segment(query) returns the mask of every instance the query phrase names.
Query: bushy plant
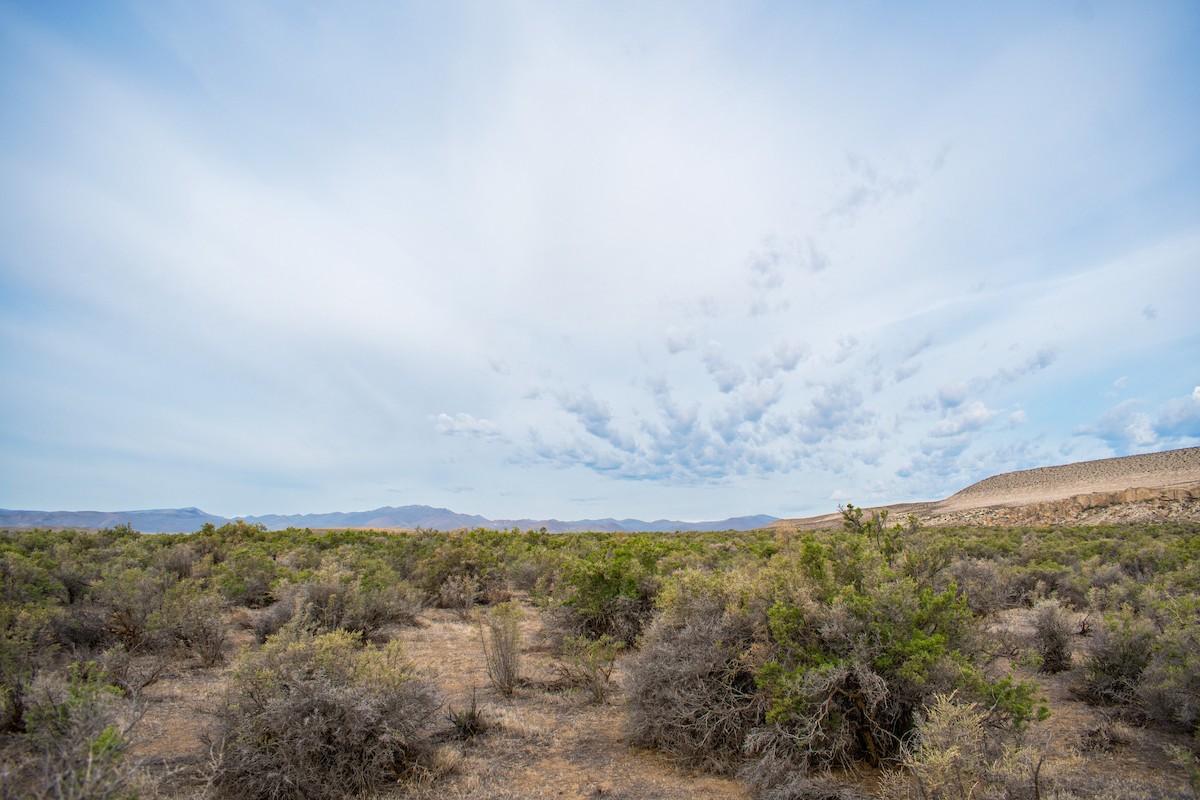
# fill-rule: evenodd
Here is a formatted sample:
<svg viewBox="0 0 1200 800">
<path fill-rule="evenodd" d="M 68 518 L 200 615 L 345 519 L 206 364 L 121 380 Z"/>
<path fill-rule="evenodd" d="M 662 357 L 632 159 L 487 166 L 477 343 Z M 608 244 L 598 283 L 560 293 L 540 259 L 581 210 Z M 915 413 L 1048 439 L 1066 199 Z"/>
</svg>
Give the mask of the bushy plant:
<svg viewBox="0 0 1200 800">
<path fill-rule="evenodd" d="M 1200 735 L 1200 597 L 1191 597 L 1186 599 L 1167 599 L 1160 610 L 1162 616 L 1161 631 L 1156 637 L 1151 657 L 1140 677 L 1137 688 L 1137 697 L 1150 719 Z"/>
<path fill-rule="evenodd" d="M 479 614 L 478 629 L 485 658 L 488 677 L 495 689 L 505 696 L 511 696 L 521 681 L 521 621 L 525 615 L 518 601 L 512 600 L 488 608 Z"/>
<path fill-rule="evenodd" d="M 628 706 L 628 736 L 633 744 L 656 749 L 689 766 L 720 772 L 730 772 L 740 763 L 746 736 L 763 721 L 765 702 L 755 683 L 755 663 L 751 652 L 757 642 L 756 628 L 751 615 L 735 608 L 726 609 L 731 599 L 725 582 L 719 577 L 691 573 L 680 576 L 664 595 L 664 609 L 647 631 L 638 649 L 626 659 L 627 677 L 625 684 Z"/>
<path fill-rule="evenodd" d="M 561 588 L 564 596 L 564 607 L 571 613 L 566 624 L 592 639 L 607 635 L 628 645 L 633 643 L 651 618 L 660 582 L 658 559 L 668 548 L 643 537 L 631 537 L 587 554 L 567 568 Z"/>
<path fill-rule="evenodd" d="M 12 745 L 4 764 L 4 780 L 0 780 L 0 798 L 55 798 L 59 800 L 126 800 L 137 796 L 142 781 L 134 765 L 127 757 L 128 739 L 131 723 L 126 716 L 118 690 L 109 685 L 94 663 L 73 666 L 67 682 L 45 682 L 27 709 L 25 729 Z"/>
<path fill-rule="evenodd" d="M 1059 601 L 1055 599 L 1048 599 L 1040 602 L 1033 608 L 1034 640 L 1036 651 L 1040 659 L 1039 670 L 1049 673 L 1061 672 L 1070 668 L 1072 656 L 1070 647 L 1072 627 L 1066 612 Z"/>
<path fill-rule="evenodd" d="M 197 580 L 188 578 L 179 581 L 165 590 L 160 610 L 152 620 L 169 642 L 198 661 L 201 666 L 213 666 L 223 662 L 225 645 L 228 637 L 223 615 L 225 608 L 225 601 L 214 592 L 206 591 Z"/>
<path fill-rule="evenodd" d="M 603 635 L 600 639 L 592 640 L 585 637 L 574 637 L 564 640 L 562 647 L 562 657 L 554 666 L 561 679 L 568 685 L 585 689 L 589 692 L 592 704 L 603 704 L 612 685 L 611 676 L 616 663 L 617 654 L 624 647 L 623 643 Z"/>
<path fill-rule="evenodd" d="M 220 797 L 238 800 L 331 799 L 375 791 L 407 774 L 419 763 L 427 748 L 421 734 L 439 706 L 433 689 L 405 659 L 397 642 L 382 647 L 364 646 L 360 638 L 343 630 L 317 635 L 304 628 L 304 618 L 298 618 L 269 639 L 258 652 L 247 652 L 235 662 L 227 696 L 218 711 L 212 741 L 219 758 L 210 781 Z"/>
<path fill-rule="evenodd" d="M 989 725 L 1019 727 L 1041 713 L 1030 685 L 985 675 L 976 663 L 980 643 L 974 618 L 955 586 L 939 577 L 947 559 L 930 549 L 896 550 L 898 540 L 879 539 L 881 552 L 873 535 L 824 539 L 809 537 L 756 572 L 733 576 L 685 574 L 668 583 L 661 596 L 662 612 L 628 662 L 631 738 L 692 763 L 727 771 L 744 755 L 763 766 L 762 773 L 784 777 L 789 785 L 809 771 L 863 761 L 880 766 L 896 761 L 921 709 L 936 693 L 956 690 L 989 709 Z"/>
<path fill-rule="evenodd" d="M 1128 704 L 1136 702 L 1138 688 L 1142 675 L 1152 658 L 1155 632 L 1148 622 L 1126 609 L 1119 612 L 1107 615 L 1090 637 L 1083 666 L 1084 673 L 1082 685 L 1082 693 L 1094 702 Z"/>
<path fill-rule="evenodd" d="M 464 622 L 469 621 L 472 611 L 481 598 L 481 588 L 479 579 L 475 575 L 462 574 L 448 576 L 439 588 L 438 597 L 441 606 L 453 610 L 460 620 Z"/>
<path fill-rule="evenodd" d="M 385 579 L 355 571 L 333 564 L 318 571 L 304 582 L 278 586 L 275 591 L 281 597 L 278 602 L 257 614 L 255 628 L 260 642 L 283 626 L 300 610 L 308 615 L 310 623 L 325 632 L 341 629 L 356 633 L 367 639 L 377 639 L 387 624 L 413 624 L 422 606 L 421 595 L 406 582 L 389 576 Z"/>
</svg>

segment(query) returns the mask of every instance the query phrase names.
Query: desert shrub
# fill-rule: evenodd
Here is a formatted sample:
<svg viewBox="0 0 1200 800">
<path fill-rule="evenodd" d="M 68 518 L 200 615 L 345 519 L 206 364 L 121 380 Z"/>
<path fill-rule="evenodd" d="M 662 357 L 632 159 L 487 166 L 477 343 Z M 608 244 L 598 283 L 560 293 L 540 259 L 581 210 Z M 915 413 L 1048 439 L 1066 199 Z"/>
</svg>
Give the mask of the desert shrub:
<svg viewBox="0 0 1200 800">
<path fill-rule="evenodd" d="M 755 683 L 755 670 L 749 654 L 756 641 L 754 622 L 747 613 L 725 608 L 728 600 L 726 587 L 719 577 L 688 574 L 667 591 L 664 609 L 647 631 L 638 650 L 627 657 L 625 687 L 628 700 L 627 736 L 634 745 L 654 748 L 687 765 L 729 773 L 740 763 L 744 741 L 751 730 L 762 723 L 765 705 Z"/>
<path fill-rule="evenodd" d="M 154 559 L 155 566 L 158 571 L 171 574 L 180 580 L 191 578 L 195 566 L 200 559 L 199 550 L 192 544 L 188 542 L 178 542 L 158 551 Z"/>
<path fill-rule="evenodd" d="M 105 576 L 96 587 L 94 593 L 97 606 L 104 617 L 106 631 L 111 640 L 123 644 L 128 650 L 153 649 L 163 644 L 158 638 L 159 630 L 152 624 L 156 614 L 161 608 L 164 591 L 164 578 L 151 573 L 139 566 L 133 566 L 117 570 Z"/>
<path fill-rule="evenodd" d="M 1016 607 L 1018 602 L 1019 589 L 1014 586 L 1002 566 L 993 561 L 967 557 L 954 560 L 947 571 L 946 577 L 957 585 L 965 597 L 972 612 L 978 616 L 985 616 L 1001 610 Z"/>
<path fill-rule="evenodd" d="M 845 586 L 828 604 L 777 601 L 770 611 L 769 624 L 775 650 L 758 675 L 759 684 L 771 700 L 766 720 L 785 730 L 801 754 L 814 766 L 865 760 L 878 765 L 895 757 L 919 710 L 931 695 L 965 685 L 972 692 L 995 700 L 998 717 L 1021 722 L 1034 711 L 1030 688 L 988 681 L 971 665 L 976 641 L 973 618 L 952 585 L 943 591 L 917 590 L 910 578 L 898 578 L 885 569 L 868 575 L 861 587 Z"/>
<path fill-rule="evenodd" d="M 488 677 L 494 687 L 505 696 L 511 696 L 521 679 L 521 633 L 520 624 L 524 614 L 519 603 L 514 600 L 490 607 L 478 615 L 478 629 L 485 658 Z"/>
<path fill-rule="evenodd" d="M 1041 601 L 1033 608 L 1034 640 L 1035 648 L 1041 662 L 1039 668 L 1042 672 L 1055 673 L 1069 669 L 1071 665 L 1071 645 L 1072 626 L 1066 612 L 1056 598 Z"/>
<path fill-rule="evenodd" d="M 453 610 L 460 620 L 466 622 L 470 620 L 471 613 L 481 597 L 480 583 L 476 575 L 449 575 L 439 588 L 438 599 L 441 607 Z"/>
<path fill-rule="evenodd" d="M 1051 781 L 1045 768 L 1046 741 L 1029 735 L 1010 737 L 988 725 L 988 713 L 977 704 L 960 702 L 955 694 L 935 696 L 918 716 L 918 723 L 905 744 L 899 770 L 886 775 L 881 787 L 883 797 L 889 800 L 954 800 L 973 797 L 998 798 L 1033 798 L 1043 796 L 1043 785 L 1047 790 Z"/>
<path fill-rule="evenodd" d="M 416 586 L 436 603 L 440 597 L 440 591 L 448 578 L 456 576 L 474 579 L 483 601 L 499 600 L 504 591 L 506 573 L 500 556 L 513 535 L 492 531 L 475 530 L 459 534 L 442 535 L 435 541 L 431 541 L 432 550 L 418 560 L 412 578 Z"/>
<path fill-rule="evenodd" d="M 562 584 L 563 604 L 570 614 L 566 624 L 593 639 L 607 635 L 626 644 L 633 644 L 653 614 L 655 598 L 661 585 L 657 560 L 668 548 L 646 537 L 636 536 L 593 550 L 566 568 Z"/>
<path fill-rule="evenodd" d="M 241 800 L 282 800 L 286 798 L 338 798 L 375 791 L 412 771 L 428 751 L 421 734 L 439 706 L 433 689 L 404 658 L 397 642 L 378 648 L 363 645 L 361 639 L 343 630 L 317 635 L 305 630 L 303 618 L 294 620 L 255 652 L 246 652 L 235 662 L 226 699 L 216 712 L 217 726 L 210 738 L 218 757 L 210 782 L 220 797 Z"/>
<path fill-rule="evenodd" d="M 957 587 L 940 576 L 948 561 L 936 548 L 904 548 L 904 537 L 890 539 L 869 534 L 835 537 L 807 536 L 756 572 L 732 576 L 678 575 L 666 585 L 660 598 L 662 613 L 642 639 L 640 652 L 628 658 L 630 735 L 634 742 L 658 748 L 690 763 L 728 771 L 744 756 L 753 763 L 743 769 L 764 775 L 753 782 L 774 786 L 795 783 L 812 771 L 864 761 L 880 766 L 895 762 L 924 705 L 937 693 L 959 692 L 989 709 L 988 724 L 1017 729 L 1041 713 L 1031 685 L 986 675 L 976 664 L 981 645 L 975 621 Z"/>
<path fill-rule="evenodd" d="M 280 586 L 275 590 L 281 599 L 257 615 L 255 629 L 260 642 L 290 621 L 298 610 L 304 610 L 316 630 L 327 632 L 341 629 L 356 633 L 367 639 L 377 638 L 387 624 L 413 624 L 422 606 L 421 595 L 406 582 L 396 579 L 380 580 L 375 576 L 352 572 L 338 565 L 331 565 L 321 569 L 306 582 Z"/>
<path fill-rule="evenodd" d="M 561 659 L 555 663 L 555 670 L 566 685 L 586 689 L 589 693 L 592 704 L 603 704 L 612 685 L 611 673 L 615 667 L 617 654 L 624 647 L 623 643 L 605 635 L 597 640 L 591 640 L 584 637 L 574 637 L 563 641 Z"/>
<path fill-rule="evenodd" d="M 0 735 L 23 732 L 26 728 L 26 713 L 30 705 L 32 688 L 35 677 L 46 664 L 52 652 L 47 633 L 47 622 L 50 618 L 49 610 L 39 605 L 15 605 L 0 605 Z"/>
<path fill-rule="evenodd" d="M 73 665 L 68 681 L 43 683 L 28 709 L 25 730 L 11 743 L 0 786 L 0 798 L 55 798 L 59 800 L 123 800 L 137 796 L 142 782 L 134 764 L 127 759 L 129 724 L 118 690 L 107 684 L 102 673 L 93 664 Z"/>
<path fill-rule="evenodd" d="M 275 600 L 273 586 L 279 575 L 279 569 L 271 552 L 263 543 L 256 543 L 235 547 L 214 571 L 220 591 L 228 601 L 254 608 L 266 606 Z"/>
<path fill-rule="evenodd" d="M 1081 689 L 1084 696 L 1094 702 L 1128 704 L 1136 702 L 1138 687 L 1143 673 L 1151 660 L 1155 635 L 1153 628 L 1148 622 L 1129 611 L 1124 611 L 1107 615 L 1096 628 L 1089 640 L 1083 667 L 1084 674 Z"/>
<path fill-rule="evenodd" d="M 224 659 L 224 647 L 228 637 L 223 617 L 226 602 L 214 592 L 204 590 L 200 583 L 193 579 L 179 580 L 164 591 L 161 608 L 152 621 L 166 639 L 180 650 L 197 659 L 200 665 L 207 667 L 222 663 Z"/>
<path fill-rule="evenodd" d="M 1156 637 L 1151 657 L 1140 677 L 1137 688 L 1138 699 L 1149 717 L 1158 722 L 1200 734 L 1200 598 L 1168 601 L 1162 610 L 1164 618 L 1161 633 Z"/>
</svg>

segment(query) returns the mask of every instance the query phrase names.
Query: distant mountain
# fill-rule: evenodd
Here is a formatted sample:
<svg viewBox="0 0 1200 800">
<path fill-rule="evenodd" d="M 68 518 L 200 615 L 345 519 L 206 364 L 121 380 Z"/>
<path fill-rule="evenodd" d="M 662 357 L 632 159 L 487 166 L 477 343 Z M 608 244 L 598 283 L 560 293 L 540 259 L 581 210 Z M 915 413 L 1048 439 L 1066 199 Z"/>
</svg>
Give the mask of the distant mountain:
<svg viewBox="0 0 1200 800">
<path fill-rule="evenodd" d="M 33 511 L 0 509 L 0 528 L 108 528 L 126 524 L 139 531 L 148 532 L 192 532 L 198 530 L 206 523 L 221 525 L 230 521 L 226 518 L 206 513 L 194 507 L 179 509 L 160 509 L 110 512 L 92 511 Z"/>
<path fill-rule="evenodd" d="M 752 530 L 769 526 L 777 518 L 763 515 L 732 518 L 728 520 L 692 523 L 667 520 L 648 522 L 635 519 L 607 519 L 568 521 L 523 519 L 519 520 L 492 520 L 476 515 L 461 514 L 448 509 L 419 505 L 384 507 L 368 511 L 286 515 L 267 515 L 236 518 L 274 530 L 289 528 L 349 528 L 453 530 L 463 528 L 476 528 L 538 530 L 543 528 L 554 533 L 591 531 L 606 532 L 628 532 Z M 127 524 L 136 530 L 149 533 L 178 532 L 195 532 L 208 522 L 219 527 L 233 519 L 208 514 L 196 508 L 110 512 L 83 511 L 79 512 L 57 511 L 53 512 L 0 509 L 0 528 L 104 528 Z"/>
<path fill-rule="evenodd" d="M 243 518 L 248 523 L 265 525 L 269 530 L 277 530 L 289 527 L 306 528 L 397 528 L 411 529 L 419 527 L 425 529 L 449 530 L 467 527 L 492 527 L 496 524 L 478 515 L 464 515 L 442 508 L 435 508 L 423 505 L 411 505 L 402 507 L 383 507 L 368 511 L 354 512 L 337 512 L 317 514 L 252 516 Z"/>
</svg>

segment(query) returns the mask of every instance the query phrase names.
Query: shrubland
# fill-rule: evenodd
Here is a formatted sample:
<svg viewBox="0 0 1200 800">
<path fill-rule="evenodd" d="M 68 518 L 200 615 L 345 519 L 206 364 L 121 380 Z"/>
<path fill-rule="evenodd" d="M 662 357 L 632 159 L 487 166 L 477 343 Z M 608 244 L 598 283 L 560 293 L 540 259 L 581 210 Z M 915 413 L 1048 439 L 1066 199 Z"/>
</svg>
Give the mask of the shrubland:
<svg viewBox="0 0 1200 800">
<path fill-rule="evenodd" d="M 429 761 L 439 741 L 486 735 L 483 710 L 445 711 L 435 675 L 410 664 L 397 640 L 434 607 L 473 627 L 496 698 L 534 690 L 521 660 L 535 644 L 522 636 L 522 624 L 538 620 L 560 684 L 582 689 L 591 703 L 623 702 L 627 742 L 664 754 L 684 767 L 738 776 L 760 797 L 851 796 L 861 791 L 837 777 L 865 770 L 879 777 L 874 791 L 893 797 L 1072 796 L 1071 776 L 1042 768 L 1048 751 L 1038 727 L 1055 711 L 1038 681 L 1062 680 L 1079 700 L 1104 710 L 1116 726 L 1158 732 L 1172 743 L 1172 763 L 1195 765 L 1200 741 L 1200 525 L 1174 524 L 1044 528 L 923 528 L 911 519 L 898 524 L 850 506 L 836 530 L 673 534 L 553 534 L 519 531 L 272 531 L 238 522 L 188 535 L 143 535 L 124 527 L 96 532 L 25 530 L 0 534 L 0 797 L 129 797 L 155 794 L 155 774 L 130 755 L 146 691 L 165 675 L 207 670 L 221 676 L 225 689 L 195 729 L 208 743 L 208 763 L 194 767 L 189 791 L 218 798 L 366 796 L 435 772 Z"/>
</svg>

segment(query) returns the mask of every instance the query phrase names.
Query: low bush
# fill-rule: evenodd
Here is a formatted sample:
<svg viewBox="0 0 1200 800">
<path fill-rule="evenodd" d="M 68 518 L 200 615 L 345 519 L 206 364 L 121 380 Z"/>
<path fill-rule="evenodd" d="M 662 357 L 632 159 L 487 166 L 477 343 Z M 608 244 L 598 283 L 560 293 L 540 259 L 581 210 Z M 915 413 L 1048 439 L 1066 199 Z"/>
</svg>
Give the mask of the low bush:
<svg viewBox="0 0 1200 800">
<path fill-rule="evenodd" d="M 1112 704 L 1135 704 L 1138 698 L 1138 689 L 1142 675 L 1152 659 L 1155 633 L 1149 622 L 1127 610 L 1107 616 L 1097 625 L 1088 642 L 1087 655 L 1084 661 L 1081 694 L 1092 702 Z"/>
<path fill-rule="evenodd" d="M 691 574 L 680 577 L 685 587 L 671 589 L 667 606 L 647 631 L 638 650 L 627 657 L 625 686 L 628 705 L 628 738 L 635 745 L 657 749 L 688 766 L 729 773 L 741 762 L 744 743 L 753 729 L 763 723 L 766 702 L 757 689 L 751 653 L 757 640 L 755 626 L 749 614 L 726 610 L 725 586 L 718 578 Z"/>
<path fill-rule="evenodd" d="M 623 643 L 605 635 L 597 640 L 591 640 L 584 637 L 576 637 L 565 640 L 562 646 L 562 658 L 555 665 L 555 669 L 564 683 L 569 686 L 586 689 L 590 695 L 591 703 L 603 704 L 612 685 L 611 675 L 615 666 L 617 654 L 624 647 Z"/>
<path fill-rule="evenodd" d="M 378 648 L 363 645 L 360 638 L 342 630 L 316 635 L 306 630 L 300 617 L 269 638 L 259 651 L 246 653 L 235 662 L 227 696 L 217 712 L 217 726 L 209 738 L 218 758 L 210 783 L 220 797 L 236 800 L 334 799 L 376 790 L 414 771 L 429 751 L 422 733 L 439 706 L 434 690 L 405 660 L 397 642 Z"/>
<path fill-rule="evenodd" d="M 494 688 L 506 697 L 512 695 L 521 679 L 521 633 L 520 624 L 524 614 L 519 602 L 513 600 L 490 607 L 479 615 L 478 628 L 485 658 L 488 676 Z"/>
<path fill-rule="evenodd" d="M 73 666 L 67 681 L 48 681 L 42 685 L 26 710 L 24 731 L 11 743 L 0 770 L 0 798 L 54 798 L 58 800 L 124 800 L 137 797 L 145 781 L 127 756 L 129 731 L 132 725 L 117 689 L 107 684 L 102 672 L 93 663 Z"/>
<path fill-rule="evenodd" d="M 305 582 L 277 586 L 276 591 L 280 598 L 275 604 L 257 612 L 255 619 L 256 638 L 261 642 L 287 624 L 299 610 L 305 613 L 317 631 L 328 632 L 340 629 L 356 633 L 367 639 L 377 639 L 388 624 L 414 624 L 422 606 L 420 593 L 404 581 L 396 579 L 373 584 L 369 577 L 338 566 L 322 568 Z"/>
<path fill-rule="evenodd" d="M 1072 626 L 1064 607 L 1055 599 L 1041 601 L 1033 608 L 1034 640 L 1035 648 L 1040 660 L 1039 670 L 1048 673 L 1058 673 L 1070 668 L 1072 659 L 1071 646 Z"/>
</svg>

